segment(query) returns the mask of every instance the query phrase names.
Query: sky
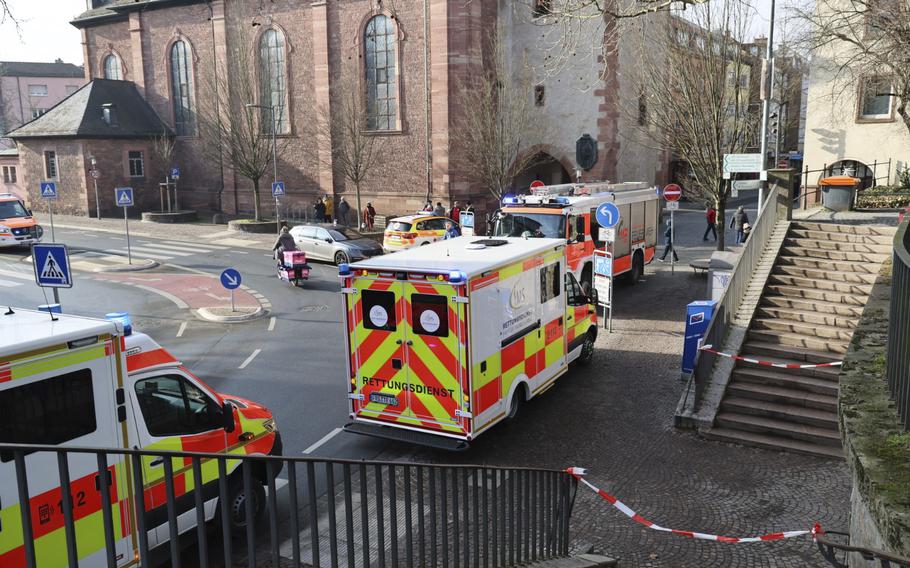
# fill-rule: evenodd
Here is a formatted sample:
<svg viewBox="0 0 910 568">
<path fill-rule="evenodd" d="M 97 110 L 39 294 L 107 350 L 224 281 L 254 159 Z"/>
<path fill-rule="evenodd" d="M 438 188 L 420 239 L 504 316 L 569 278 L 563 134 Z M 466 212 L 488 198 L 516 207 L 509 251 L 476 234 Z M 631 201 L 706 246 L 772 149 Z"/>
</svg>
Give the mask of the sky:
<svg viewBox="0 0 910 568">
<path fill-rule="evenodd" d="M 9 0 L 10 7 L 20 23 L 21 31 L 17 34 L 14 26 L 8 21 L 0 25 L 0 61 L 36 61 L 51 62 L 58 58 L 65 62 L 82 65 L 81 33 L 69 23 L 75 16 L 85 10 L 86 0 Z M 767 35 L 768 24 L 771 0 L 749 0 L 756 11 L 752 24 L 753 35 Z"/>
</svg>

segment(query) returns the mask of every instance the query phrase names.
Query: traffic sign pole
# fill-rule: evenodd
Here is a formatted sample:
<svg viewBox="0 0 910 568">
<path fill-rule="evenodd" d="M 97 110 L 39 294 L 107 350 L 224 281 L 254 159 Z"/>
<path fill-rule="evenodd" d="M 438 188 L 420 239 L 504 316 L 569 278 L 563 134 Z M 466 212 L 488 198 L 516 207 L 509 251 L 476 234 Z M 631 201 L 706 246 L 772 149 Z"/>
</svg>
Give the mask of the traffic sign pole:
<svg viewBox="0 0 910 568">
<path fill-rule="evenodd" d="M 129 187 L 122 187 L 120 188 L 115 188 L 115 201 L 117 205 L 123 208 L 125 227 L 128 256 L 128 263 L 132 265 L 131 254 L 131 247 L 128 220 L 128 207 L 134 205 L 134 197 L 133 188 Z"/>
<path fill-rule="evenodd" d="M 675 211 L 671 209 L 670 214 L 670 224 L 672 256 L 671 259 L 671 274 L 675 274 L 675 261 L 676 257 L 675 240 L 675 230 L 674 215 Z"/>
<path fill-rule="evenodd" d="M 132 265 L 131 258 L 131 253 L 130 236 L 129 232 L 127 207 L 123 207 L 125 224 L 126 240 L 127 244 L 128 256 L 128 263 Z"/>
<path fill-rule="evenodd" d="M 279 199 L 277 195 L 275 197 L 276 220 L 276 234 L 280 234 L 281 230 L 280 218 L 279 209 Z"/>
<path fill-rule="evenodd" d="M 55 236 L 54 225 L 52 205 L 52 200 L 49 199 L 48 202 L 49 217 L 51 230 L 51 241 L 56 242 Z"/>
</svg>

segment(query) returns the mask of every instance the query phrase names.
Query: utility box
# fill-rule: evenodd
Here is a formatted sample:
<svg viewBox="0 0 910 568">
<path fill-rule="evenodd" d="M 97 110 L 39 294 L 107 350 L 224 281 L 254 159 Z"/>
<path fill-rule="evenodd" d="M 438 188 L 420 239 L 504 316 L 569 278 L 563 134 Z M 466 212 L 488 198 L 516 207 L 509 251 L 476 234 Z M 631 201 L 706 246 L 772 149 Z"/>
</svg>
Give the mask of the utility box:
<svg viewBox="0 0 910 568">
<path fill-rule="evenodd" d="M 694 371 L 696 356 L 702 340 L 709 326 L 717 304 L 715 300 L 695 301 L 688 304 L 686 314 L 686 322 L 684 338 L 684 349 L 682 363 L 682 372 L 683 376 L 691 375 Z"/>
</svg>

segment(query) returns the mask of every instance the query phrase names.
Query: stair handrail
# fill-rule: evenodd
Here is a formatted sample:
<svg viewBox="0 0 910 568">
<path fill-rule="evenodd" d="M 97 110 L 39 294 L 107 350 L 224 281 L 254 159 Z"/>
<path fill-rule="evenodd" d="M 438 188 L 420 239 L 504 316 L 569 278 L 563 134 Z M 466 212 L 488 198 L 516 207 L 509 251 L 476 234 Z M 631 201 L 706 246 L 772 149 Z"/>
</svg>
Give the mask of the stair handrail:
<svg viewBox="0 0 910 568">
<path fill-rule="evenodd" d="M 910 250 L 910 228 L 910 215 L 906 215 L 894 236 L 893 245 L 892 285 L 891 292 L 886 362 L 886 375 L 891 396 L 895 403 L 901 420 L 906 430 L 910 432 L 910 370 L 905 363 L 910 355 Z"/>
<path fill-rule="evenodd" d="M 780 188 L 775 184 L 767 195 L 741 253 L 735 264 L 731 278 L 715 307 L 714 314 L 703 339 L 703 345 L 714 345 L 717 349 L 721 348 L 726 337 L 729 326 L 740 306 L 751 278 L 777 222 L 783 217 L 782 211 L 778 206 Z M 695 382 L 695 398 L 693 402 L 693 409 L 698 409 L 718 356 L 713 353 L 700 350 L 697 354 L 691 380 Z"/>
<path fill-rule="evenodd" d="M 854 552 L 858 554 L 866 561 L 879 560 L 881 568 L 892 568 L 905 567 L 910 568 L 910 558 L 895 555 L 890 553 L 875 549 L 836 542 L 825 537 L 828 535 L 836 535 L 849 538 L 849 533 L 830 531 L 825 532 L 817 532 L 814 537 L 818 550 L 829 563 L 837 568 L 848 568 L 848 563 L 837 559 L 836 552 L 840 551 L 845 553 Z"/>
</svg>

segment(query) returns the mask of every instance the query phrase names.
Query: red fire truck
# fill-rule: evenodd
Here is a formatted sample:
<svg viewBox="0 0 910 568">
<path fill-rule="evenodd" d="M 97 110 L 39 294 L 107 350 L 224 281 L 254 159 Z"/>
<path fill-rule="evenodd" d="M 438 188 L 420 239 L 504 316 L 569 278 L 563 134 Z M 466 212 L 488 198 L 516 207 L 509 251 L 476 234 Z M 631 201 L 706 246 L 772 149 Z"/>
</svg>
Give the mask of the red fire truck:
<svg viewBox="0 0 910 568">
<path fill-rule="evenodd" d="M 605 243 L 601 239 L 595 213 L 597 206 L 605 202 L 613 202 L 620 210 L 620 220 L 616 227 L 612 249 L 614 256 L 613 266 L 614 276 L 628 273 L 633 282 L 637 282 L 643 274 L 644 266 L 652 262 L 657 244 L 659 216 L 659 196 L 655 189 L 642 182 L 602 183 L 576 183 L 533 187 L 530 194 L 505 197 L 493 230 L 496 236 L 522 236 L 556 238 L 565 238 L 568 242 L 566 249 L 568 266 L 583 286 L 590 286 L 593 279 L 593 254 L 595 249 L 604 249 Z"/>
</svg>

